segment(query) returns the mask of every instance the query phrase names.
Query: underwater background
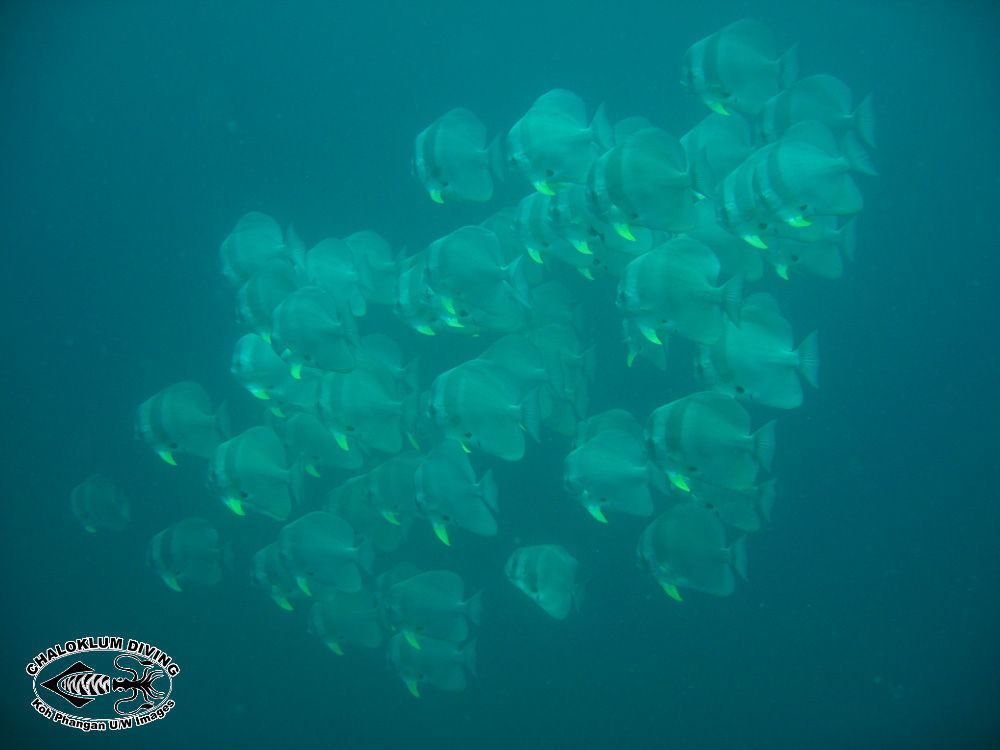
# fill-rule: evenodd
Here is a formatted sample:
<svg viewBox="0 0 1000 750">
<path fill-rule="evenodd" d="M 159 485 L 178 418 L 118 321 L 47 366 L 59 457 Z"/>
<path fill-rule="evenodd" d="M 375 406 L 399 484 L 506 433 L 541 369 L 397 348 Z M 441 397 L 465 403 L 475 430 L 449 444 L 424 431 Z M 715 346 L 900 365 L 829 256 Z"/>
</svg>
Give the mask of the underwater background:
<svg viewBox="0 0 1000 750">
<path fill-rule="evenodd" d="M 1000 733 L 1000 563 L 997 208 L 1000 203 L 1000 12 L 988 1 L 681 2 L 99 2 L 7 2 L 0 11 L 0 213 L 4 230 L 0 295 L 6 338 L 2 358 L 3 637 L 2 732 L 20 747 L 175 746 L 488 748 L 683 747 L 994 747 Z M 170 592 L 144 563 L 148 538 L 182 515 L 204 514 L 225 530 L 250 523 L 242 560 L 274 534 L 273 521 L 236 519 L 206 490 L 202 462 L 169 468 L 131 435 L 135 406 L 168 383 L 192 378 L 231 403 L 236 424 L 246 424 L 251 400 L 228 374 L 232 345 L 240 334 L 217 248 L 240 215 L 253 209 L 292 223 L 307 241 L 369 228 L 412 253 L 453 228 L 482 220 L 492 209 L 472 204 L 433 205 L 409 173 L 413 138 L 445 109 L 465 105 L 495 132 L 511 125 L 544 90 L 565 86 L 618 117 L 639 113 L 679 136 L 707 112 L 679 83 L 681 59 L 689 44 L 746 15 L 770 25 L 782 50 L 798 40 L 802 74 L 828 72 L 845 80 L 858 98 L 874 92 L 879 177 L 864 181 L 856 260 L 839 280 L 769 278 L 798 334 L 821 332 L 821 389 L 808 391 L 802 408 L 779 415 L 775 472 L 780 478 L 772 522 L 749 540 L 750 575 L 728 599 L 701 595 L 674 602 L 634 565 L 633 544 L 643 524 L 627 519 L 601 527 L 567 502 L 559 471 L 569 442 L 557 437 L 530 447 L 525 461 L 497 468 L 502 528 L 514 525 L 525 542 L 564 541 L 576 551 L 589 585 L 582 610 L 561 623 L 544 616 L 502 578 L 510 540 L 479 540 L 452 550 L 426 544 L 428 565 L 457 565 L 487 600 L 478 642 L 478 675 L 464 692 L 411 696 L 377 652 L 334 656 L 305 630 L 303 618 L 274 608 L 236 565 L 219 587 Z M 109 633 L 156 644 L 180 663 L 171 714 L 147 727 L 93 737 L 34 716 L 25 663 L 54 642 Z M 591 392 L 591 412 L 621 406 L 641 415 L 683 392 L 656 389 L 659 371 L 626 372 L 610 280 L 573 287 L 589 306 L 593 337 L 606 353 Z M 133 521 L 125 534 L 86 535 L 69 512 L 69 490 L 94 471 L 109 475 L 133 500 Z M 479 343 L 399 335 L 407 355 L 434 361 L 473 356 Z M 502 186 L 494 204 L 512 203 L 528 190 L 515 177 Z M 406 330 L 386 315 L 389 335 Z"/>
</svg>

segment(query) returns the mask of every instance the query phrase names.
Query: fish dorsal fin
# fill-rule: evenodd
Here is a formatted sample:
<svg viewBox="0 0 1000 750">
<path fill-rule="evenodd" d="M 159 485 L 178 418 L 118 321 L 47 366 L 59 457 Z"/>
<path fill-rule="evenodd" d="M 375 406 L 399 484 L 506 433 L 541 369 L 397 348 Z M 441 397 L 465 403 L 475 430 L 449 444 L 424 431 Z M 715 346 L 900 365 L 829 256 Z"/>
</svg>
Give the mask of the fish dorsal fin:
<svg viewBox="0 0 1000 750">
<path fill-rule="evenodd" d="M 464 108 L 456 108 L 449 111 L 442 116 L 440 122 L 441 127 L 437 133 L 447 132 L 449 138 L 464 141 L 470 146 L 480 150 L 485 149 L 486 139 L 486 127 L 473 112 Z"/>
<path fill-rule="evenodd" d="M 770 60 L 775 57 L 775 44 L 773 34 L 769 28 L 762 23 L 754 19 L 746 18 L 734 22 L 723 28 L 719 33 L 720 38 L 725 39 L 727 43 L 738 44 L 757 51 Z"/>
<path fill-rule="evenodd" d="M 795 96 L 801 96 L 813 102 L 824 106 L 847 117 L 851 112 L 852 104 L 852 95 L 850 90 L 844 82 L 830 74 L 818 74 L 803 78 L 793 84 L 788 90 L 789 94 Z"/>
<path fill-rule="evenodd" d="M 652 123 L 644 117 L 640 116 L 631 116 L 618 121 L 614 126 L 614 138 L 616 143 L 620 143 L 641 130 L 649 129 L 653 127 Z"/>
<path fill-rule="evenodd" d="M 690 265 L 711 282 L 715 283 L 720 272 L 720 263 L 714 252 L 705 244 L 691 237 L 683 236 L 674 239 L 662 246 L 664 250 L 669 251 L 672 257 L 680 260 Z"/>
<path fill-rule="evenodd" d="M 816 120 L 806 120 L 792 124 L 782 137 L 780 142 L 781 146 L 798 146 L 803 145 L 817 148 L 832 158 L 839 158 L 841 154 L 834 135 L 827 126 Z"/>
<path fill-rule="evenodd" d="M 555 113 L 570 118 L 574 121 L 579 123 L 581 129 L 587 127 L 585 104 L 579 96 L 573 92 L 565 89 L 553 89 L 541 95 L 532 106 L 531 111 L 539 113 Z"/>
</svg>

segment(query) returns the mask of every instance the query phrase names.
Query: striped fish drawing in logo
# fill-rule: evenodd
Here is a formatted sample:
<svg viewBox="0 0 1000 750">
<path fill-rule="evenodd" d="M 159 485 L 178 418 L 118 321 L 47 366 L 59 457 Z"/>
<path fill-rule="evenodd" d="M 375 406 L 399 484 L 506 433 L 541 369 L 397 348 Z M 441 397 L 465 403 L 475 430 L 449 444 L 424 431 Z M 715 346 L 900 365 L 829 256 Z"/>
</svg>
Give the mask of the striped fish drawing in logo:
<svg viewBox="0 0 1000 750">
<path fill-rule="evenodd" d="M 124 672 L 132 673 L 130 678 L 113 677 L 98 673 L 82 662 L 78 661 L 59 674 L 40 684 L 62 697 L 75 707 L 80 709 L 98 697 L 116 692 L 129 691 L 129 695 L 116 700 L 114 707 L 116 712 L 121 715 L 132 715 L 154 707 L 154 701 L 163 698 L 166 694 L 153 687 L 154 680 L 166 676 L 164 671 L 156 667 L 152 661 L 141 659 L 132 654 L 121 653 L 114 660 L 115 667 Z M 124 658 L 134 659 L 144 669 L 141 677 L 137 670 L 119 663 Z M 120 708 L 122 704 L 130 703 L 141 695 L 146 700 L 139 706 L 131 710 Z"/>
</svg>

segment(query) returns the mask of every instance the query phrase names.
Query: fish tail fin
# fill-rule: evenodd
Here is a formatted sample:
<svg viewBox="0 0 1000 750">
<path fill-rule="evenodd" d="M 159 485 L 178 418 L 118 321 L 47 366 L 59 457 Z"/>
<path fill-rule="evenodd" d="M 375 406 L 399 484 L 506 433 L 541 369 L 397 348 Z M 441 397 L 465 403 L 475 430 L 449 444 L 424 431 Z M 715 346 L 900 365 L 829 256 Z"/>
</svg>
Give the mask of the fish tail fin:
<svg viewBox="0 0 1000 750">
<path fill-rule="evenodd" d="M 747 556 L 745 540 L 746 536 L 741 536 L 730 548 L 731 560 L 734 568 L 741 578 L 747 581 Z"/>
<path fill-rule="evenodd" d="M 517 302 L 525 309 L 531 309 L 532 305 L 531 301 L 530 288 L 525 269 L 523 263 L 524 255 L 519 255 L 503 268 L 510 288 Z"/>
<path fill-rule="evenodd" d="M 723 301 L 723 306 L 727 315 L 734 324 L 738 326 L 740 322 L 740 311 L 742 303 L 744 279 L 743 274 L 738 274 L 727 281 L 722 287 Z"/>
<path fill-rule="evenodd" d="M 605 151 L 610 150 L 614 144 L 614 130 L 611 122 L 607 115 L 604 103 L 602 102 L 595 112 L 590 124 L 590 129 L 597 144 Z"/>
<path fill-rule="evenodd" d="M 698 344 L 698 353 L 696 354 L 695 367 L 696 373 L 702 383 L 710 386 L 714 386 L 720 383 L 721 379 L 712 357 L 712 347 Z"/>
<path fill-rule="evenodd" d="M 872 102 L 872 95 L 869 93 L 858 106 L 852 116 L 854 121 L 855 128 L 864 143 L 872 148 L 876 148 L 874 136 L 874 114 Z"/>
<path fill-rule="evenodd" d="M 799 361 L 798 369 L 801 374 L 814 388 L 818 388 L 818 375 L 820 358 L 818 344 L 818 332 L 813 330 L 800 344 L 797 350 Z"/>
<path fill-rule="evenodd" d="M 222 435 L 224 439 L 229 439 L 232 435 L 232 429 L 228 401 L 223 400 L 219 406 L 214 416 L 215 425 L 218 432 Z"/>
<path fill-rule="evenodd" d="M 296 270 L 300 271 L 305 268 L 305 257 L 306 249 L 304 243 L 298 234 L 294 226 L 289 224 L 284 234 L 284 248 L 287 256 L 291 261 Z"/>
<path fill-rule="evenodd" d="M 374 547 L 372 541 L 366 537 L 362 537 L 358 545 L 358 563 L 362 570 L 372 575 L 374 559 Z"/>
<path fill-rule="evenodd" d="M 482 498 L 485 503 L 492 511 L 497 512 L 498 492 L 496 482 L 493 476 L 492 470 L 487 470 L 478 484 L 480 489 Z"/>
<path fill-rule="evenodd" d="M 474 625 L 479 626 L 481 617 L 483 604 L 483 592 L 481 589 L 466 602 L 466 614 L 470 622 Z"/>
<path fill-rule="evenodd" d="M 761 514 L 765 521 L 770 522 L 773 507 L 776 500 L 776 487 L 777 479 L 773 478 L 762 484 L 760 490 L 760 494 L 758 502 Z"/>
<path fill-rule="evenodd" d="M 583 369 L 586 380 L 591 383 L 594 379 L 596 374 L 597 361 L 596 345 L 592 345 L 583 352 Z"/>
<path fill-rule="evenodd" d="M 778 59 L 779 71 L 779 79 L 782 88 L 786 88 L 792 84 L 798 77 L 799 73 L 798 50 L 798 42 L 796 42 Z"/>
<path fill-rule="evenodd" d="M 667 496 L 671 495 L 670 484 L 665 472 L 657 466 L 651 459 L 647 464 L 647 469 L 650 485 L 664 495 Z"/>
<path fill-rule="evenodd" d="M 848 131 L 842 138 L 841 148 L 845 157 L 849 163 L 851 169 L 866 175 L 877 177 L 878 173 L 864 145 L 863 145 L 854 131 Z"/>
<path fill-rule="evenodd" d="M 490 143 L 487 148 L 487 158 L 490 171 L 497 180 L 503 181 L 505 177 L 505 161 L 503 151 L 503 141 L 502 134 L 498 134 Z"/>
<path fill-rule="evenodd" d="M 462 662 L 470 675 L 477 677 L 476 649 L 477 639 L 473 638 L 466 644 L 461 649 Z"/>
<path fill-rule="evenodd" d="M 402 382 L 407 389 L 412 392 L 419 392 L 419 370 L 420 368 L 419 357 L 416 357 L 404 367 L 402 375 Z"/>
<path fill-rule="evenodd" d="M 854 262 L 857 243 L 857 238 L 856 217 L 848 221 L 838 232 L 840 236 L 840 244 L 842 253 L 849 261 Z"/>
<path fill-rule="evenodd" d="M 776 424 L 776 420 L 772 420 L 760 428 L 752 435 L 754 443 L 754 449 L 757 457 L 764 469 L 769 472 L 772 470 L 775 447 L 776 432 L 775 428 Z"/>
<path fill-rule="evenodd" d="M 304 478 L 307 471 L 306 466 L 307 462 L 304 455 L 300 454 L 293 462 L 288 470 L 289 491 L 293 505 L 298 506 L 303 504 L 304 500 Z"/>
<path fill-rule="evenodd" d="M 572 601 L 575 611 L 579 612 L 585 597 L 587 582 L 582 581 L 575 584 L 571 592 Z"/>
<path fill-rule="evenodd" d="M 541 409 L 539 397 L 539 388 L 533 388 L 530 393 L 526 395 L 521 404 L 521 423 L 526 431 L 536 442 L 540 442 L 541 413 Z"/>
</svg>

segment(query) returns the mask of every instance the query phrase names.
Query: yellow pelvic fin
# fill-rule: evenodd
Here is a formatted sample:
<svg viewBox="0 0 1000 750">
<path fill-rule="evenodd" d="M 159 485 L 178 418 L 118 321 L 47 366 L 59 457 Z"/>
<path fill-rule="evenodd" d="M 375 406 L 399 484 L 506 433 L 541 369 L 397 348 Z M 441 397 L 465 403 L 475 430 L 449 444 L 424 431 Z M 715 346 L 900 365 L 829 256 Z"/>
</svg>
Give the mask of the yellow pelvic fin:
<svg viewBox="0 0 1000 750">
<path fill-rule="evenodd" d="M 176 461 L 172 455 L 171 451 L 165 449 L 163 450 L 157 451 L 157 455 L 165 462 L 172 466 L 177 466 Z"/>
<path fill-rule="evenodd" d="M 613 226 L 616 232 L 625 239 L 634 242 L 636 239 L 628 225 L 624 223 L 614 223 Z"/>
<path fill-rule="evenodd" d="M 440 300 L 443 307 L 450 315 L 456 315 L 456 311 L 453 300 L 449 297 L 441 297 Z"/>
<path fill-rule="evenodd" d="M 587 242 L 583 240 L 571 240 L 571 243 L 575 250 L 580 253 L 586 255 L 593 255 L 593 252 L 589 248 Z"/>
<path fill-rule="evenodd" d="M 436 536 L 447 546 L 451 546 L 449 540 L 446 525 L 439 523 L 434 523 L 433 528 Z"/>
<path fill-rule="evenodd" d="M 713 111 L 719 114 L 728 116 L 730 113 L 726 109 L 720 102 L 716 101 L 712 101 L 710 102 L 706 102 L 706 105 Z"/>
<path fill-rule="evenodd" d="M 589 505 L 585 507 L 592 517 L 593 517 L 598 521 L 602 523 L 607 523 L 607 520 L 602 511 L 600 507 L 596 505 Z"/>
<path fill-rule="evenodd" d="M 416 438 L 411 432 L 407 432 L 407 437 L 411 445 L 414 449 L 419 451 L 420 447 L 419 443 Z"/>
<path fill-rule="evenodd" d="M 543 259 L 541 255 L 536 248 L 528 246 L 527 245 L 526 250 L 530 258 L 536 263 L 540 265 L 544 263 Z"/>
<path fill-rule="evenodd" d="M 285 413 L 282 410 L 279 406 L 276 405 L 269 408 L 269 410 L 276 418 L 282 419 L 286 417 Z"/>
<path fill-rule="evenodd" d="M 380 515 L 389 523 L 396 526 L 400 526 L 401 524 L 397 514 L 393 511 L 387 510 L 383 510 Z"/>
<path fill-rule="evenodd" d="M 293 611 L 293 607 L 289 601 L 284 595 L 278 594 L 274 594 L 272 598 L 273 598 L 276 604 L 282 609 L 288 611 Z"/>
<path fill-rule="evenodd" d="M 418 684 L 416 680 L 405 680 L 405 683 L 409 691 L 414 697 L 419 698 L 420 694 L 418 688 Z"/>
<path fill-rule="evenodd" d="M 690 492 L 690 488 L 684 476 L 676 473 L 671 472 L 667 474 L 671 483 L 684 492 Z"/>
<path fill-rule="evenodd" d="M 331 651 L 332 651 L 339 656 L 343 656 L 344 654 L 343 650 L 340 645 L 338 641 L 332 640 L 327 642 L 327 644 Z"/>
<path fill-rule="evenodd" d="M 311 591 L 309 587 L 307 579 L 303 576 L 296 577 L 296 582 L 302 592 L 308 596 L 312 597 Z"/>
<path fill-rule="evenodd" d="M 422 334 L 426 335 L 431 336 L 435 335 L 435 331 L 428 325 L 423 324 L 415 326 L 415 330 Z"/>
<path fill-rule="evenodd" d="M 337 444 L 343 451 L 348 452 L 350 449 L 347 438 L 345 434 L 340 432 L 334 433 L 335 440 Z"/>
<path fill-rule="evenodd" d="M 421 650 L 421 647 L 417 639 L 415 634 L 410 630 L 404 630 L 403 633 L 404 637 L 409 644 L 416 650 Z"/>
<path fill-rule="evenodd" d="M 269 394 L 264 390 L 260 388 L 251 388 L 250 393 L 256 398 L 262 400 L 269 400 L 270 398 Z"/>
<path fill-rule="evenodd" d="M 640 326 L 640 330 L 644 337 L 654 344 L 662 346 L 662 341 L 657 334 L 654 328 L 646 326 Z"/>
<path fill-rule="evenodd" d="M 757 235 L 743 235 L 742 238 L 749 244 L 759 249 L 767 249 L 766 243 Z"/>
<path fill-rule="evenodd" d="M 304 468 L 307 473 L 312 476 L 316 478 L 321 478 L 320 472 L 317 469 L 314 464 L 306 464 Z"/>
<path fill-rule="evenodd" d="M 261 338 L 267 343 L 270 344 L 272 343 L 272 338 L 270 332 L 265 331 L 260 333 Z"/>
<path fill-rule="evenodd" d="M 549 186 L 547 182 L 543 181 L 539 181 L 534 184 L 535 189 L 539 192 L 546 195 L 553 196 L 557 193 Z"/>
<path fill-rule="evenodd" d="M 89 525 L 85 525 L 84 527 L 85 531 L 89 532 L 90 533 L 97 533 L 97 529 L 94 527 Z"/>
<path fill-rule="evenodd" d="M 302 369 L 302 364 L 296 362 L 291 365 L 290 369 L 290 373 L 294 379 L 301 379 Z"/>
<path fill-rule="evenodd" d="M 811 225 L 812 221 L 807 219 L 801 215 L 799 216 L 793 217 L 786 220 L 788 225 L 794 227 L 806 227 Z"/>
<path fill-rule="evenodd" d="M 775 270 L 779 277 L 787 281 L 789 277 L 788 276 L 788 266 L 785 264 L 775 264 Z"/>
<path fill-rule="evenodd" d="M 578 267 L 577 269 L 579 273 L 589 280 L 593 281 L 594 278 L 589 267 Z"/>
<path fill-rule="evenodd" d="M 679 602 L 682 602 L 683 600 L 679 593 L 678 589 L 672 584 L 663 583 L 662 586 L 664 590 L 670 597 Z"/>
<path fill-rule="evenodd" d="M 444 202 L 441 191 L 439 190 L 430 190 L 429 193 L 431 200 L 439 204 L 443 204 Z"/>
<path fill-rule="evenodd" d="M 182 592 L 182 589 L 179 584 L 175 576 L 169 574 L 165 574 L 160 576 L 167 586 L 173 590 L 178 592 Z"/>
<path fill-rule="evenodd" d="M 245 516 L 246 514 L 241 501 L 234 497 L 228 497 L 223 499 L 223 503 L 234 513 L 239 516 Z"/>
<path fill-rule="evenodd" d="M 465 443 L 460 441 L 460 444 L 464 452 L 470 454 L 472 453 L 472 451 Z"/>
</svg>

